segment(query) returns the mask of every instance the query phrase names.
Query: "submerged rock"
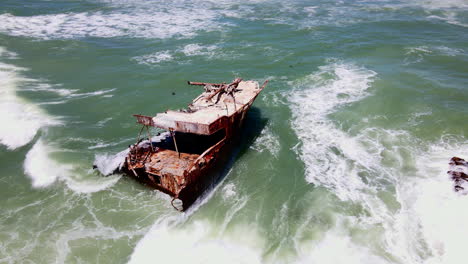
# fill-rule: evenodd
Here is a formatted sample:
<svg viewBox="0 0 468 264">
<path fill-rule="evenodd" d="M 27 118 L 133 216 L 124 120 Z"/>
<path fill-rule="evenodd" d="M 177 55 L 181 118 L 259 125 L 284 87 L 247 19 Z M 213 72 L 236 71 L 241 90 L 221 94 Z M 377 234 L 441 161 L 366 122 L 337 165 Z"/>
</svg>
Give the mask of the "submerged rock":
<svg viewBox="0 0 468 264">
<path fill-rule="evenodd" d="M 447 172 L 452 180 L 454 181 L 454 189 L 456 192 L 460 192 L 463 194 L 468 194 L 468 162 L 461 158 L 457 157 L 452 157 L 452 158 L 449 163 L 450 167 L 449 166 L 449 171 Z"/>
</svg>

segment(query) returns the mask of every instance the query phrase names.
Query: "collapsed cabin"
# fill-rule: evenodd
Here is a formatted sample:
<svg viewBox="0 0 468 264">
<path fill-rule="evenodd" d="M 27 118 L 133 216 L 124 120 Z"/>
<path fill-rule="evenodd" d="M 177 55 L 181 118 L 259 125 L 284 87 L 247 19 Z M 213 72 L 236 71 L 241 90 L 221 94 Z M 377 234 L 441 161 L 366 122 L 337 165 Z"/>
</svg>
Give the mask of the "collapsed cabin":
<svg viewBox="0 0 468 264">
<path fill-rule="evenodd" d="M 140 135 L 145 127 L 149 135 L 149 127 L 156 127 L 168 131 L 153 140 L 148 134 L 148 140 L 141 141 L 131 146 L 125 164 L 124 170 L 133 177 L 162 191 L 183 202 L 182 210 L 188 207 L 206 187 L 212 179 L 208 175 L 210 171 L 215 165 L 223 152 L 238 132 L 248 110 L 257 96 L 267 83 L 260 87 L 257 82 L 237 79 L 229 84 L 193 83 L 188 84 L 204 86 L 205 91 L 188 105 L 187 109 L 176 111 L 169 110 L 152 117 L 140 115 L 135 115 L 137 122 L 143 125 Z"/>
</svg>

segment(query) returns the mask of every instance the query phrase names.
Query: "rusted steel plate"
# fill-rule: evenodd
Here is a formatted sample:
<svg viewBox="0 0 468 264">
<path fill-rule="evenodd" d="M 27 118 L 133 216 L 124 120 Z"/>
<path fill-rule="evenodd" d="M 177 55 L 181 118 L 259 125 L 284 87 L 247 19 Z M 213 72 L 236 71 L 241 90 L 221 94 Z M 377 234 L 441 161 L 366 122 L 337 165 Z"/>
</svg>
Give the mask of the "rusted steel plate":
<svg viewBox="0 0 468 264">
<path fill-rule="evenodd" d="M 140 115 L 138 115 L 134 114 L 133 116 L 137 118 L 137 123 L 147 126 L 154 126 L 153 118 L 148 116 Z"/>
</svg>

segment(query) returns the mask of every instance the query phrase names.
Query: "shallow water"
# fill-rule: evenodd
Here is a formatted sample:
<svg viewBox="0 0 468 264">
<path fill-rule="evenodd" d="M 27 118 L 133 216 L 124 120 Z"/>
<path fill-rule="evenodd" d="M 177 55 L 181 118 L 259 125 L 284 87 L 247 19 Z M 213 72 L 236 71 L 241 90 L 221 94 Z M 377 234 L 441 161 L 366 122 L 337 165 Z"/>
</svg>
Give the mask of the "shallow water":
<svg viewBox="0 0 468 264">
<path fill-rule="evenodd" d="M 0 4 L 0 209 L 0 263 L 151 263 L 164 261 L 187 263 L 466 263 L 464 247 L 468 233 L 468 197 L 456 194 L 446 173 L 451 156 L 468 157 L 468 90 L 468 2 L 460 0 L 365 1 L 235 1 L 155 1 L 121 0 L 32 1 L 4 0 Z M 186 80 L 216 82 L 229 81 L 237 77 L 271 82 L 257 99 L 248 115 L 237 154 L 227 166 L 223 180 L 186 213 L 178 213 L 170 206 L 169 197 L 144 187 L 121 175 L 102 176 L 91 168 L 94 161 L 107 172 L 119 161 L 113 156 L 135 141 L 139 129 L 131 114 L 152 115 L 163 110 L 182 108 L 202 90 L 186 85 Z"/>
</svg>

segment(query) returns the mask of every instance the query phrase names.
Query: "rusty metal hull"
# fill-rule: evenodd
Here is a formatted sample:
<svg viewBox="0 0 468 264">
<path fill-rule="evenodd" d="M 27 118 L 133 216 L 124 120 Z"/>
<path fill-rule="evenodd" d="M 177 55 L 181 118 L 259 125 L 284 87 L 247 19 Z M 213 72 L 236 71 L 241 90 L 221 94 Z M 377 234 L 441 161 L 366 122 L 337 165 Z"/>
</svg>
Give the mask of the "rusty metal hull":
<svg viewBox="0 0 468 264">
<path fill-rule="evenodd" d="M 247 112 L 268 81 L 261 87 L 254 81 L 244 81 L 238 78 L 230 84 L 188 83 L 194 85 L 205 85 L 205 92 L 191 102 L 187 110 L 183 111 L 168 111 L 158 114 L 154 117 L 135 115 L 137 122 L 143 125 L 141 133 L 145 127 L 148 133 L 148 140 L 132 145 L 126 158 L 122 171 L 138 181 L 163 192 L 173 197 L 171 204 L 178 210 L 183 211 L 190 207 L 202 194 L 216 184 L 227 161 L 232 155 L 233 146 L 241 138 L 239 134 Z M 170 132 L 161 141 L 150 140 L 149 126 L 159 127 Z"/>
<path fill-rule="evenodd" d="M 177 176 L 174 175 L 156 180 L 154 175 L 146 167 L 134 168 L 128 164 L 129 156 L 122 169 L 127 175 L 140 182 L 150 187 L 163 192 L 173 197 L 173 201 L 180 200 L 178 207 L 173 204 L 177 210 L 184 211 L 192 205 L 204 192 L 211 189 L 217 182 L 226 163 L 232 156 L 233 145 L 240 140 L 238 133 L 241 129 L 246 114 L 252 104 L 250 102 L 245 108 L 229 118 L 223 121 L 226 132 L 225 138 L 210 148 L 206 153 L 202 154 L 204 164 L 200 165 L 201 160 L 194 160 L 192 166 L 184 171 L 183 179 L 177 180 Z M 142 165 L 147 165 L 152 158 L 146 158 Z M 142 154 L 141 157 L 158 154 L 156 153 L 150 154 Z"/>
</svg>

